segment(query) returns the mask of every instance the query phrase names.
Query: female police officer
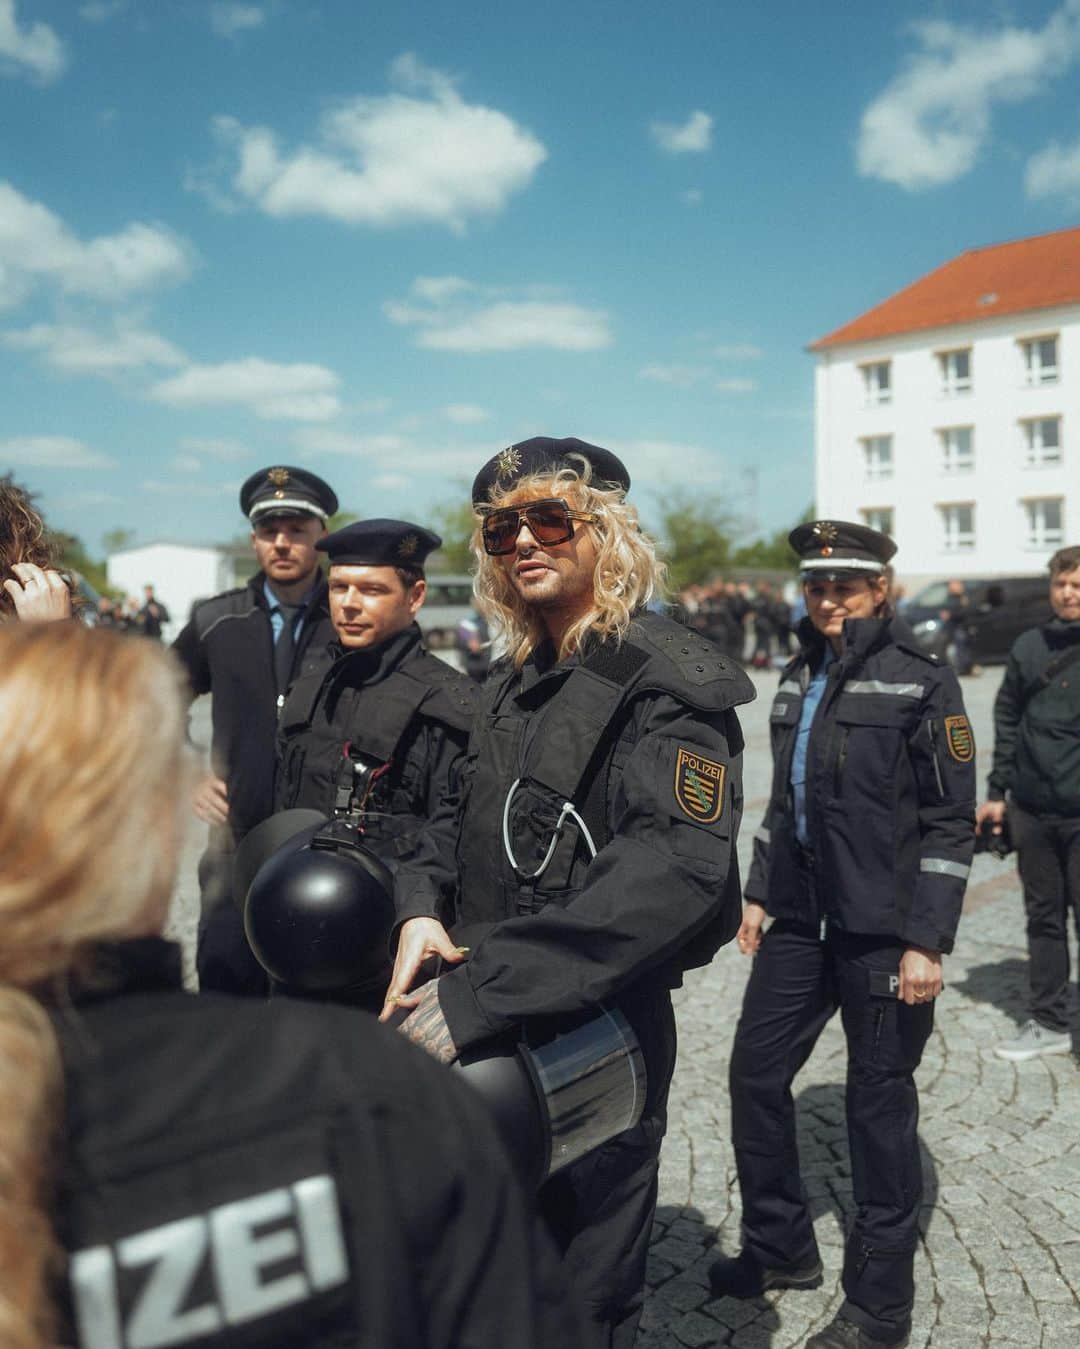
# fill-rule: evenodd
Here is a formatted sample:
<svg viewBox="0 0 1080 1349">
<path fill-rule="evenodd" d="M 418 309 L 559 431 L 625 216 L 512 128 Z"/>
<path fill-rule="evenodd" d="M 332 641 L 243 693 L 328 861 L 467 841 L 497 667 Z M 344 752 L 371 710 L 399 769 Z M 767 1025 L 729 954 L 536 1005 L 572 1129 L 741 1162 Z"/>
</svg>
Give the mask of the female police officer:
<svg viewBox="0 0 1080 1349">
<path fill-rule="evenodd" d="M 933 1024 L 934 1000 L 942 988 L 941 955 L 951 950 L 973 847 L 974 745 L 955 675 L 919 650 L 909 629 L 888 613 L 884 569 L 896 546 L 885 536 L 858 524 L 819 521 L 798 527 L 789 538 L 799 556 L 808 612 L 799 629 L 803 649 L 785 670 L 770 715 L 775 775 L 769 807 L 758 833 L 738 945 L 755 958 L 735 1039 L 730 1070 L 735 1150 L 743 1205 L 743 1249 L 737 1258 L 719 1258 L 709 1272 L 714 1293 L 749 1298 L 770 1287 L 813 1287 L 821 1283 L 822 1269 L 799 1169 L 791 1083 L 830 1017 L 840 1008 L 848 1047 L 846 1106 L 856 1212 L 842 1269 L 845 1301 L 833 1323 L 807 1341 L 808 1349 L 891 1349 L 908 1343 L 921 1178 L 917 1134 L 918 1102 L 913 1076 Z M 775 921 L 763 937 L 762 924 L 767 913 Z"/>
</svg>

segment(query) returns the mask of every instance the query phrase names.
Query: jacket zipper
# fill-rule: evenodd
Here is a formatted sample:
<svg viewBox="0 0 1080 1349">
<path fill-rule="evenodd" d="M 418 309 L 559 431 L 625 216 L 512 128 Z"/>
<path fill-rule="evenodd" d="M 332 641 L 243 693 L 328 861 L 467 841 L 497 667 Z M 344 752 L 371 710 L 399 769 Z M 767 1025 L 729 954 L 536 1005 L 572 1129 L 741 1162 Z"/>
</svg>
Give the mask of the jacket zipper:
<svg viewBox="0 0 1080 1349">
<path fill-rule="evenodd" d="M 838 797 L 841 792 L 842 778 L 848 752 L 849 727 L 840 727 L 839 736 L 839 746 L 834 770 L 833 787 L 833 796 Z"/>
<path fill-rule="evenodd" d="M 875 1010 L 874 1024 L 873 1047 L 872 1054 L 876 1060 L 879 1050 L 881 1037 L 886 1010 L 884 1006 L 878 1006 Z"/>
<path fill-rule="evenodd" d="M 932 720 L 927 722 L 931 751 L 931 755 L 940 798 L 944 800 L 946 796 L 937 750 L 936 735 L 936 723 Z"/>
</svg>

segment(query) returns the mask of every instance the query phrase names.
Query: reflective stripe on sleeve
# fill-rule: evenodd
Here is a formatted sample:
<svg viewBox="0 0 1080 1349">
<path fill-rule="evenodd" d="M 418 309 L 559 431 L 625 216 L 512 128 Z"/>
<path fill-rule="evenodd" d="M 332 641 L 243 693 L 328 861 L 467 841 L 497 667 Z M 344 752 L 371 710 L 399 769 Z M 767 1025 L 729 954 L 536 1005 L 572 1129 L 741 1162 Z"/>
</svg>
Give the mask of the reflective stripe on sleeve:
<svg viewBox="0 0 1080 1349">
<path fill-rule="evenodd" d="M 758 841 L 767 844 L 770 842 L 770 830 L 762 825 L 755 833 L 754 838 Z"/>
<path fill-rule="evenodd" d="M 970 865 L 961 864 L 950 860 L 938 858 L 923 858 L 920 863 L 920 871 L 926 873 L 945 875 L 954 877 L 966 881 L 970 872 Z"/>
<path fill-rule="evenodd" d="M 852 693 L 886 695 L 911 698 L 921 698 L 925 692 L 925 685 L 913 683 L 889 683 L 877 680 L 857 680 L 848 682 L 844 687 L 844 691 Z"/>
<path fill-rule="evenodd" d="M 777 691 L 778 695 L 783 694 L 791 694 L 801 696 L 803 690 L 798 682 L 791 680 L 784 680 Z"/>
</svg>

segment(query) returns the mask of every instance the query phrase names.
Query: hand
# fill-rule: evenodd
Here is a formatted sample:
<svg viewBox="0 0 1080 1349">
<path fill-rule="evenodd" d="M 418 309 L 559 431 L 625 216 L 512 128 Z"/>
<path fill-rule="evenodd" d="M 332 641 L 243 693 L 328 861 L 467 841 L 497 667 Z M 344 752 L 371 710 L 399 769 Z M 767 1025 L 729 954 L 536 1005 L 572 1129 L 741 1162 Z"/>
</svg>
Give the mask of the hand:
<svg viewBox="0 0 1080 1349">
<path fill-rule="evenodd" d="M 63 576 L 54 569 L 43 569 L 33 563 L 13 563 L 11 569 L 17 579 L 4 580 L 3 586 L 12 599 L 17 617 L 23 621 L 54 621 L 70 619 L 72 614 L 71 592 Z"/>
<path fill-rule="evenodd" d="M 940 953 L 917 947 L 908 947 L 902 956 L 899 969 L 900 982 L 897 996 L 910 1006 L 920 1005 L 934 1000 L 943 989 L 942 962 Z"/>
<path fill-rule="evenodd" d="M 421 965 L 431 956 L 438 956 L 451 964 L 461 963 L 467 953 L 465 949 L 456 947 L 438 919 L 419 917 L 405 921 L 401 928 L 393 973 L 379 1020 L 386 1021 L 398 1007 L 417 1008 L 423 992 L 411 992 Z"/>
<path fill-rule="evenodd" d="M 766 911 L 761 905 L 751 902 L 746 904 L 741 925 L 736 936 L 737 943 L 742 954 L 747 955 L 755 955 L 760 947 L 762 932 L 762 925 L 766 916 Z"/>
<path fill-rule="evenodd" d="M 986 820 L 991 821 L 991 832 L 996 835 L 1002 835 L 1006 811 L 1006 803 L 1002 801 L 987 801 L 978 807 L 975 819 L 975 829 L 977 834 Z"/>
<path fill-rule="evenodd" d="M 457 1055 L 458 1051 L 443 1015 L 438 996 L 438 978 L 426 983 L 417 995 L 415 1009 L 398 1027 L 399 1031 L 442 1063 L 450 1063 Z"/>
<path fill-rule="evenodd" d="M 220 826 L 228 823 L 228 800 L 226 782 L 210 772 L 198 785 L 192 797 L 192 807 L 197 817 L 207 824 Z"/>
</svg>

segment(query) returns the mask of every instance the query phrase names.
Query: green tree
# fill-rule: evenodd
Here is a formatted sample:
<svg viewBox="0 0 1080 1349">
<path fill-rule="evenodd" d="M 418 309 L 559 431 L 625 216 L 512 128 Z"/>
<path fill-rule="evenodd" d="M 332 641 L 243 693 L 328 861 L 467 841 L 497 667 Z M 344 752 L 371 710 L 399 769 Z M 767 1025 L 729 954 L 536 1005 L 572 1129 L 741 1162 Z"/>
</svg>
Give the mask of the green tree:
<svg viewBox="0 0 1080 1349">
<path fill-rule="evenodd" d="M 675 594 L 689 585 L 703 583 L 730 566 L 732 558 L 732 539 L 733 525 L 729 511 L 720 496 L 697 494 L 686 488 L 677 488 L 659 498 L 661 551 L 668 566 L 670 587 Z"/>
<path fill-rule="evenodd" d="M 473 570 L 473 559 L 469 542 L 475 526 L 475 520 L 466 489 L 463 485 L 459 498 L 453 502 L 438 506 L 431 511 L 432 528 L 443 537 L 443 543 L 440 549 L 430 557 L 427 569 L 431 574 L 467 574 Z"/>
<path fill-rule="evenodd" d="M 104 532 L 102 536 L 102 542 L 106 557 L 130 547 L 135 541 L 135 531 L 129 528 L 117 527 Z"/>
<path fill-rule="evenodd" d="M 797 566 L 797 560 L 788 542 L 791 527 L 783 528 L 767 538 L 756 540 L 735 550 L 732 561 L 736 567 L 795 572 Z M 811 502 L 795 524 L 809 522 L 815 518 L 815 503 Z"/>
</svg>

